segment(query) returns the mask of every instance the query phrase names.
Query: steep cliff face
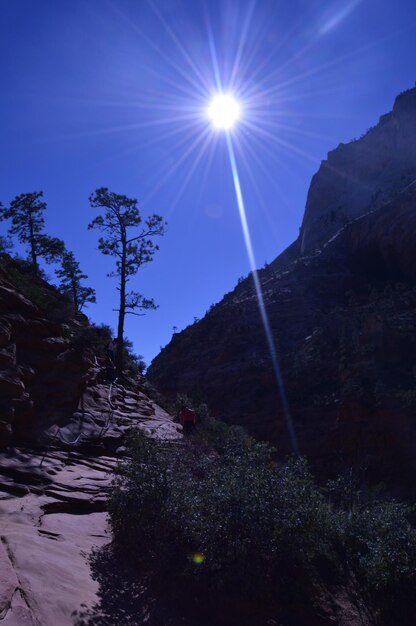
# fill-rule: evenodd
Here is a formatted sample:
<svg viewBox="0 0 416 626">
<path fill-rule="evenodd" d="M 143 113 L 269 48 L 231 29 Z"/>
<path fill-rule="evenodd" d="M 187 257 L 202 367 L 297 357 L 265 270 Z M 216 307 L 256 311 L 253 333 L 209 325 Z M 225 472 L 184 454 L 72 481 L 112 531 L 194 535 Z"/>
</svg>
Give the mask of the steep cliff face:
<svg viewBox="0 0 416 626">
<path fill-rule="evenodd" d="M 399 191 L 416 179 L 416 88 L 398 95 L 392 112 L 381 117 L 379 123 L 371 129 L 361 138 L 348 144 L 340 144 L 335 150 L 331 151 L 312 180 L 308 195 L 300 236 L 301 254 L 309 253 L 323 243 L 347 222 L 367 212 L 378 208 L 395 197 Z"/>
<path fill-rule="evenodd" d="M 414 330 L 416 322 L 416 191 L 405 178 L 396 189 L 396 198 L 388 197 L 387 190 L 400 181 L 399 173 L 416 165 L 409 138 L 416 118 L 416 94 L 414 90 L 397 98 L 394 113 L 387 117 L 360 142 L 338 149 L 336 157 L 351 164 L 340 188 L 339 172 L 325 166 L 313 180 L 303 227 L 305 247 L 312 250 L 300 257 L 298 241 L 259 274 L 292 414 L 301 448 L 325 472 L 353 463 L 367 468 L 376 477 L 398 484 L 406 475 L 410 484 L 416 475 L 416 420 L 416 342 Z M 148 375 L 161 390 L 170 393 L 183 392 L 207 401 L 216 415 L 246 426 L 251 432 L 275 442 L 282 453 L 291 451 L 284 417 L 251 278 L 238 285 L 199 322 L 176 334 L 152 363 Z M 315 216 L 327 213 L 327 198 L 335 203 L 341 198 L 350 219 L 347 223 L 318 228 Z M 368 211 L 375 187 L 379 189 L 378 202 Z M 318 250 L 314 250 L 318 235 L 325 240 Z M 366 182 L 364 187 L 351 181 L 355 178 Z M 386 204 L 376 210 L 383 196 Z M 366 186 L 371 179 L 371 194 Z"/>
</svg>

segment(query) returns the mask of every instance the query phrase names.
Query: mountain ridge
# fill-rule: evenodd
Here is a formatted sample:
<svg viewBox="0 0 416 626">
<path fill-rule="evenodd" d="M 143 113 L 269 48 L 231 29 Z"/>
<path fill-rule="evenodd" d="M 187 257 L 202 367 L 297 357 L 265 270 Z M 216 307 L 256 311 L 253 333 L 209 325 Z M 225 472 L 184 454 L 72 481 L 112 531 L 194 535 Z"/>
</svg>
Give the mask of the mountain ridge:
<svg viewBox="0 0 416 626">
<path fill-rule="evenodd" d="M 301 450 L 328 472 L 338 465 L 337 456 L 351 462 L 355 443 L 361 438 L 371 452 L 373 468 L 387 449 L 386 439 L 396 421 L 403 425 L 403 432 L 398 429 L 396 457 L 402 455 L 401 466 L 406 462 L 412 475 L 415 470 L 411 442 L 415 440 L 411 401 L 416 350 L 412 329 L 416 322 L 415 295 L 416 269 L 413 246 L 416 234 L 416 188 L 408 175 L 392 173 L 387 166 L 386 175 L 377 200 L 370 204 L 364 199 L 353 205 L 345 223 L 328 222 L 322 229 L 322 244 L 315 246 L 314 223 L 307 205 L 303 226 L 303 237 L 311 224 L 310 246 L 302 253 L 299 238 L 269 265 L 258 272 L 293 416 L 301 441 Z M 148 372 L 150 380 L 166 394 L 186 393 L 206 401 L 217 416 L 245 426 L 256 435 L 274 441 L 282 453 L 291 452 L 252 281 L 249 275 L 209 311 L 203 319 L 177 334 L 153 361 Z M 415 88 L 396 98 L 395 111 L 382 118 L 381 126 L 367 132 L 366 139 L 386 128 L 401 114 L 416 131 L 416 92 Z M 354 403 L 348 390 L 350 385 L 360 387 L 360 400 Z M 392 478 L 393 464 L 392 460 L 381 473 L 388 480 Z M 371 440 L 371 429 L 377 430 L 382 420 L 381 432 Z M 402 161 L 407 172 L 410 160 L 407 155 Z M 387 345 L 394 356 L 389 366 Z M 356 431 L 360 431 L 346 438 L 344 430 Z M 404 320 L 400 331 L 395 326 L 400 318 Z M 335 173 L 334 190 L 338 184 L 339 173 Z M 397 187 L 387 192 L 393 179 Z M 400 376 L 406 389 L 399 390 Z M 409 406 L 400 397 L 401 393 L 408 398 Z M 380 389 L 389 388 L 381 399 Z M 352 143 L 359 146 L 365 138 Z"/>
</svg>

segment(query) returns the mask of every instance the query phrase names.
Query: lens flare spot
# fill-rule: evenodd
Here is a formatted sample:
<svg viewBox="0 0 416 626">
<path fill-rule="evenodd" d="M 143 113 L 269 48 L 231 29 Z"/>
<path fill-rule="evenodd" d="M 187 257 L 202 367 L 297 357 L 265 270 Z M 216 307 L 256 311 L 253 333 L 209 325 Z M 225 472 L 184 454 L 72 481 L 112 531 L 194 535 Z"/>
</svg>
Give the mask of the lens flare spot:
<svg viewBox="0 0 416 626">
<path fill-rule="evenodd" d="M 241 114 L 241 107 L 239 103 L 233 95 L 229 93 L 220 93 L 215 95 L 208 108 L 208 117 L 211 121 L 214 127 L 220 129 L 231 129 L 240 118 Z"/>
<path fill-rule="evenodd" d="M 195 552 L 190 555 L 190 560 L 196 565 L 202 565 L 205 561 L 205 555 L 201 552 Z"/>
</svg>

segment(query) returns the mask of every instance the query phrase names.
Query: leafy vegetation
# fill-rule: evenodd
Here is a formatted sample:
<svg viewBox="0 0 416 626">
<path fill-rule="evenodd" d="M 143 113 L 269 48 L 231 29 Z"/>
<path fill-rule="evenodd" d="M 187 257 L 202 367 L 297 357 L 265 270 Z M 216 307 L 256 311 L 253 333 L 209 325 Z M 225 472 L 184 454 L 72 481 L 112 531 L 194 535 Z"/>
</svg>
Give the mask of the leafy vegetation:
<svg viewBox="0 0 416 626">
<path fill-rule="evenodd" d="M 84 352 L 86 347 L 102 362 L 107 360 L 107 347 L 112 337 L 112 331 L 111 327 L 105 324 L 96 325 L 91 324 L 78 326 L 72 329 L 70 339 L 70 347 L 80 353 Z M 124 372 L 129 376 L 135 377 L 139 374 L 143 374 L 146 366 L 141 355 L 136 355 L 133 350 L 133 343 L 127 338 L 125 338 L 123 351 Z"/>
<path fill-rule="evenodd" d="M 1 266 L 5 271 L 10 282 L 27 298 L 41 310 L 46 319 L 60 323 L 66 322 L 73 318 L 73 306 L 70 299 L 58 292 L 58 290 L 46 282 L 44 273 L 40 267 L 36 278 L 33 275 L 32 265 L 30 261 L 18 258 L 12 258 L 6 254 L 1 254 L 0 259 Z"/>
<path fill-rule="evenodd" d="M 55 270 L 57 277 L 61 279 L 59 287 L 62 293 L 67 295 L 73 302 L 75 313 L 80 312 L 87 303 L 96 303 L 96 294 L 93 288 L 84 286 L 81 281 L 89 277 L 80 270 L 79 262 L 78 264 L 73 253 L 69 251 L 65 250 L 62 255 L 62 263 L 61 268 Z"/>
<path fill-rule="evenodd" d="M 208 590 L 223 590 L 243 596 L 262 598 L 271 602 L 294 595 L 312 600 L 315 586 L 323 580 L 355 580 L 360 593 L 366 593 L 375 605 L 390 611 L 403 591 L 416 582 L 416 531 L 409 522 L 410 508 L 404 505 L 349 491 L 343 480 L 333 481 L 324 489 L 318 488 L 304 459 L 293 459 L 281 466 L 276 465 L 274 449 L 247 436 L 242 429 L 222 426 L 213 442 L 209 436 L 181 446 L 166 445 L 135 434 L 130 441 L 130 459 L 121 465 L 113 486 L 110 502 L 110 518 L 116 543 L 127 557 L 160 573 L 175 573 Z"/>
</svg>

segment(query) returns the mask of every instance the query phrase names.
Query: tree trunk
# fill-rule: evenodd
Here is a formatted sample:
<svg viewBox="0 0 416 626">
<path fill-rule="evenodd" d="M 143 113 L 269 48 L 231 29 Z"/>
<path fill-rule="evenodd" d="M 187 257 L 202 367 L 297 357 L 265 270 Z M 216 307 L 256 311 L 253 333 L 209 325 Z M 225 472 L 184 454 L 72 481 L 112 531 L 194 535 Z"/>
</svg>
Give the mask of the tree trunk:
<svg viewBox="0 0 416 626">
<path fill-rule="evenodd" d="M 74 278 L 73 278 L 72 283 L 73 300 L 74 306 L 74 311 L 76 315 L 79 311 L 79 305 L 77 291 L 77 285 Z"/>
<path fill-rule="evenodd" d="M 124 336 L 125 303 L 126 293 L 126 262 L 127 246 L 125 238 L 123 238 L 122 245 L 122 254 L 120 272 L 120 300 L 119 309 L 116 356 L 116 372 L 117 376 L 121 376 L 123 372 L 123 358 Z"/>
<path fill-rule="evenodd" d="M 30 220 L 29 226 L 30 230 L 30 244 L 32 263 L 32 273 L 34 277 L 38 277 L 39 273 L 39 269 L 38 265 L 36 252 L 35 247 L 35 241 L 33 229 L 33 223 L 31 219 Z"/>
</svg>

